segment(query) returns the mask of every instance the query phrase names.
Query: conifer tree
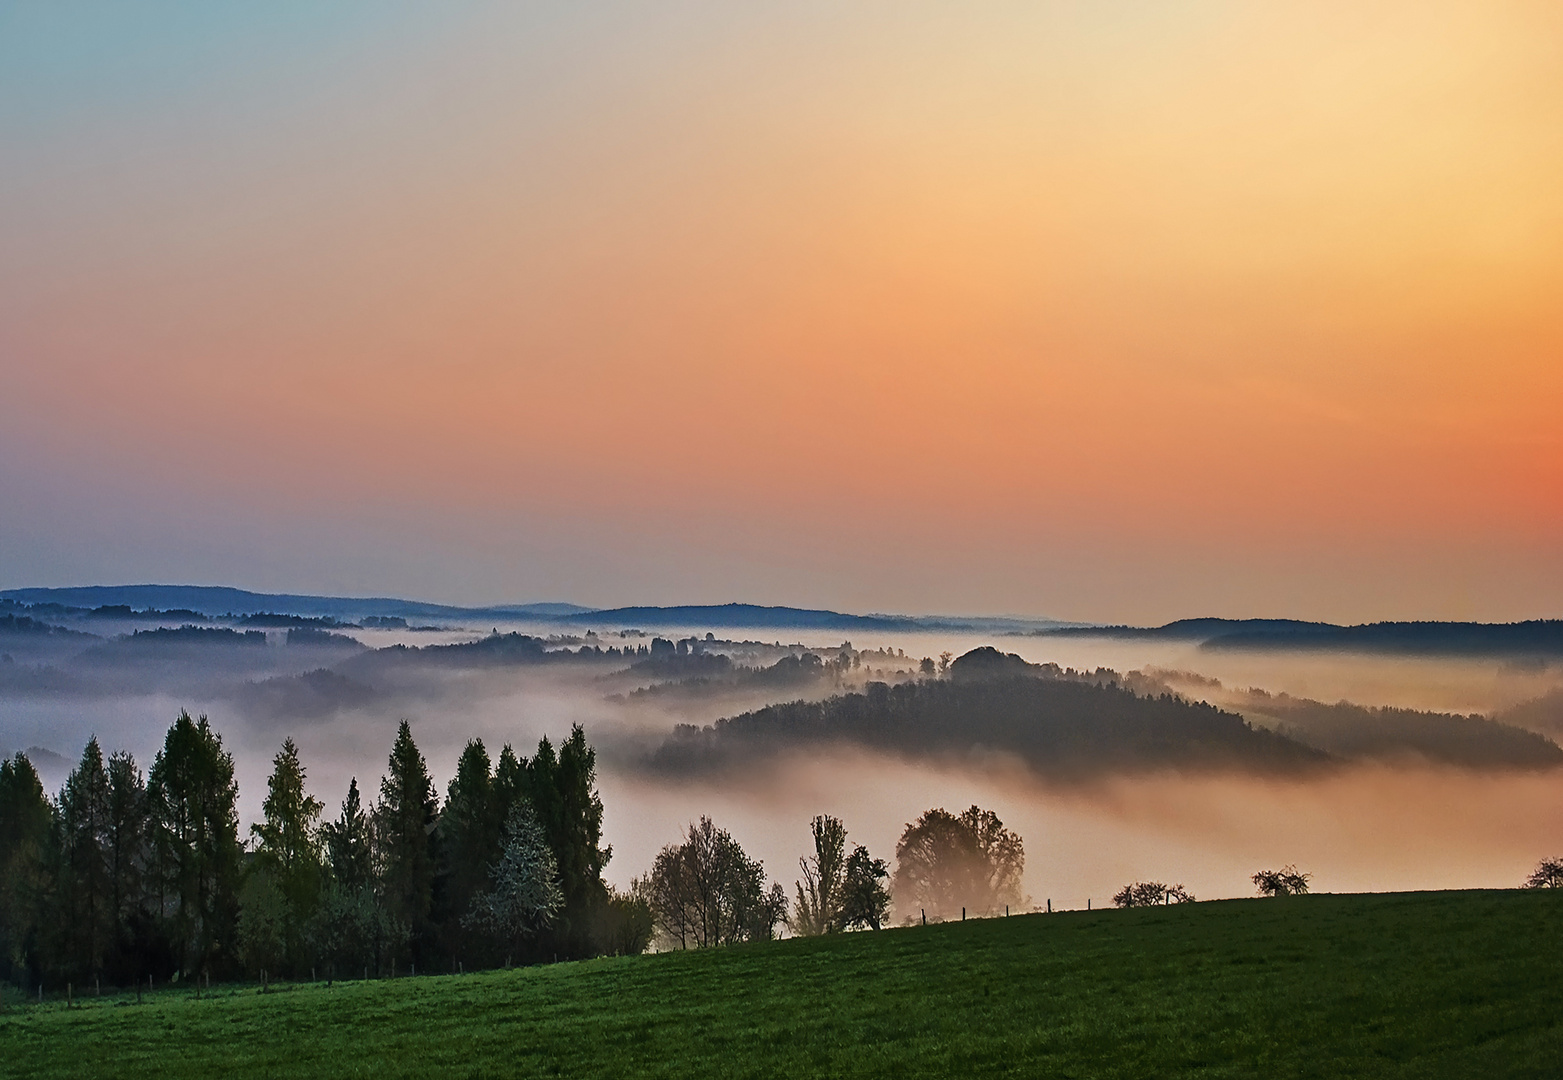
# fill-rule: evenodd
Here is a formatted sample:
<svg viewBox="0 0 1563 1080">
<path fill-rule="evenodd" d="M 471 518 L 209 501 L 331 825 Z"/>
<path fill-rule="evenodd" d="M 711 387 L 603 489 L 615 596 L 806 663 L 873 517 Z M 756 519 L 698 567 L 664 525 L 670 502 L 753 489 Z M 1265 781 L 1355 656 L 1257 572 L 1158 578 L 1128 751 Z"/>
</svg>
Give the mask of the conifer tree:
<svg viewBox="0 0 1563 1080">
<path fill-rule="evenodd" d="M 196 720 L 183 710 L 168 732 L 150 771 L 147 795 L 151 812 L 158 909 L 181 971 L 190 976 L 227 963 L 232 959 L 238 907 L 238 890 L 242 852 L 238 838 L 237 793 L 233 762 L 205 715 Z"/>
<path fill-rule="evenodd" d="M 456 774 L 449 784 L 446 802 L 440 814 L 441 853 L 443 857 L 441 909 L 450 939 L 462 925 L 460 920 L 486 886 L 490 867 L 500 858 L 502 846 L 501 832 L 502 820 L 496 817 L 497 795 L 489 757 L 480 738 L 468 742 L 458 761 Z"/>
<path fill-rule="evenodd" d="M 593 948 L 591 934 L 595 917 L 609 895 L 601 874 L 612 853 L 601 845 L 602 802 L 595 786 L 595 750 L 586 742 L 583 728 L 577 723 L 557 754 L 546 737 L 540 741 L 536 755 L 525 764 L 527 796 L 557 861 L 565 904 L 553 928 L 553 943 L 562 955 L 589 956 Z"/>
<path fill-rule="evenodd" d="M 130 953 L 137 952 L 144 943 L 144 884 L 147 865 L 147 797 L 144 777 L 131 754 L 116 751 L 109 759 L 107 770 L 109 786 L 108 802 L 107 853 L 110 882 L 110 897 L 120 969 L 116 973 L 120 982 L 125 976 L 138 977 L 140 965 Z"/>
<path fill-rule="evenodd" d="M 432 929 L 430 921 L 435 866 L 433 830 L 438 803 L 425 761 L 412 738 L 409 722 L 402 720 L 389 758 L 387 775 L 381 781 L 381 797 L 376 813 L 376 838 L 386 906 L 391 916 L 411 929 L 415 953 L 423 948 Z"/>
<path fill-rule="evenodd" d="M 26 755 L 18 752 L 12 760 L 0 760 L 0 974 L 9 979 L 38 978 L 44 963 L 47 910 L 51 881 L 48 871 L 52 861 L 56 811 L 47 798 L 36 771 Z"/>
<path fill-rule="evenodd" d="M 287 738 L 274 760 L 274 769 L 268 780 L 268 794 L 262 806 L 263 820 L 250 826 L 257 843 L 251 873 L 264 875 L 275 892 L 274 898 L 258 885 L 247 892 L 260 905 L 275 910 L 275 917 L 269 916 L 276 924 L 282 957 L 296 966 L 302 966 L 303 931 L 319 899 L 322 869 L 318 821 L 324 805 L 305 791 L 305 771 L 292 738 Z"/>
<path fill-rule="evenodd" d="M 342 806 L 339 818 L 323 827 L 329 870 L 334 882 L 348 889 L 356 889 L 370 885 L 373 877 L 373 859 L 371 825 L 369 818 L 362 807 L 358 786 L 354 776 Z"/>
<path fill-rule="evenodd" d="M 67 779 L 59 800 L 61 828 L 60 907 L 58 912 L 64 932 L 66 970 L 83 979 L 101 975 L 114 934 L 113 886 L 108 847 L 111 812 L 109 779 L 99 743 L 94 735 L 87 743 L 80 762 Z"/>
</svg>

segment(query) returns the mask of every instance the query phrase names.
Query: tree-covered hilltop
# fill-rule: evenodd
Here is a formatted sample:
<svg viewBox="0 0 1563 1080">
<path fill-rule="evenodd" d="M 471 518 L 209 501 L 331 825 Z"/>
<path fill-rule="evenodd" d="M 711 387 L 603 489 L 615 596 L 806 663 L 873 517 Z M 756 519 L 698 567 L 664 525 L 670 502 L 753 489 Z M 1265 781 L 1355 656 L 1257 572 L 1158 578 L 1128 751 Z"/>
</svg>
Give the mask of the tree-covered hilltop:
<svg viewBox="0 0 1563 1080">
<path fill-rule="evenodd" d="M 1125 688 L 1110 673 L 1082 675 L 1024 661 L 984 646 L 953 661 L 948 676 L 898 684 L 870 683 L 863 692 L 839 695 L 821 702 L 794 702 L 768 706 L 702 727 L 682 725 L 651 755 L 650 768 L 671 773 L 693 773 L 740 766 L 776 753 L 824 744 L 849 744 L 911 756 L 966 755 L 977 749 L 1014 754 L 1039 773 L 1066 778 L 1107 771 L 1167 768 L 1292 772 L 1329 762 L 1329 755 L 1250 724 L 1236 714 L 1167 694 L 1145 697 Z"/>
</svg>

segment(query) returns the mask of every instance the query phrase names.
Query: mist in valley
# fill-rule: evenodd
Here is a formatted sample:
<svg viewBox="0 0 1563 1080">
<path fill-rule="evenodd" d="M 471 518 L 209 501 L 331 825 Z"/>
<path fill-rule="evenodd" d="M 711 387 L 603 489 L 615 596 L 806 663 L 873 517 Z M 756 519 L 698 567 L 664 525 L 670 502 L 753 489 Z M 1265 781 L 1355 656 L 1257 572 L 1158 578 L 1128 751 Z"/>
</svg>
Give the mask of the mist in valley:
<svg viewBox="0 0 1563 1080">
<path fill-rule="evenodd" d="M 1025 891 L 1034 905 L 1097 906 L 1132 879 L 1178 882 L 1201 898 L 1250 895 L 1253 871 L 1295 862 L 1322 892 L 1516 886 L 1537 860 L 1563 850 L 1563 777 L 1552 742 L 1486 723 L 1494 713 L 1553 735 L 1563 670 L 1554 665 L 1480 659 L 1211 652 L 1183 643 L 960 633 L 883 633 L 849 640 L 821 631 L 689 627 L 651 632 L 591 631 L 515 621 L 490 626 L 338 627 L 301 633 L 233 627 L 236 638 L 127 637 L 136 627 L 104 626 L 96 637 L 10 634 L 0 672 L 0 750 L 29 750 L 49 790 L 57 791 L 89 735 L 149 766 L 178 710 L 208 715 L 236 760 L 242 833 L 258 817 L 272 758 L 286 736 L 297 742 L 312 790 L 333 816 L 354 776 L 367 795 L 376 791 L 399 719 L 406 717 L 442 793 L 469 738 L 529 755 L 544 736 L 558 743 L 578 723 L 597 749 L 610 883 L 624 888 L 699 815 L 711 815 L 791 891 L 816 813 L 841 817 L 855 842 L 890 862 L 903 827 L 931 807 L 992 809 L 1026 841 Z M 934 742 L 787 739 L 717 768 L 671 771 L 654 766 L 679 724 L 701 730 L 768 705 L 861 693 L 872 683 L 911 684 L 981 645 L 1059 669 L 1055 680 L 1121 684 L 1139 695 L 1209 703 L 1265 731 L 1290 732 L 1329 767 L 1277 771 L 1188 757 L 1097 762 L 1061 776 L 1039 767 L 1036 747 L 996 729 L 964 742 L 958 730 Z M 1321 706 L 1327 722 L 1372 727 L 1378 706 L 1408 710 L 1389 753 L 1340 753 L 1262 698 Z M 1520 758 L 1441 758 L 1415 744 L 1415 731 L 1471 716 L 1476 746 L 1524 744 Z M 1342 699 L 1365 709 L 1330 713 Z"/>
</svg>

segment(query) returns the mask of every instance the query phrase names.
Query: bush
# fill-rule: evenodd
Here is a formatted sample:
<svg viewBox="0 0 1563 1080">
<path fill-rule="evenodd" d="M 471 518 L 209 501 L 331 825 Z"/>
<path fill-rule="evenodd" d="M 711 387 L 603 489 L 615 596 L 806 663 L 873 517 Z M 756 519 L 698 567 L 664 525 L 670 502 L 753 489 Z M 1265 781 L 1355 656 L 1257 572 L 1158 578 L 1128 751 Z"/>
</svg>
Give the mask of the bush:
<svg viewBox="0 0 1563 1080">
<path fill-rule="evenodd" d="M 1261 895 L 1273 897 L 1308 893 L 1309 889 L 1309 881 L 1312 875 L 1298 872 L 1295 865 L 1290 864 L 1278 870 L 1261 870 L 1252 876 L 1252 880 Z"/>
<path fill-rule="evenodd" d="M 1181 903 L 1196 902 L 1196 897 L 1185 889 L 1181 884 L 1167 885 L 1160 882 L 1151 881 L 1133 883 L 1126 886 L 1112 898 L 1115 906 L 1122 908 L 1154 906 L 1170 903 Z"/>
</svg>

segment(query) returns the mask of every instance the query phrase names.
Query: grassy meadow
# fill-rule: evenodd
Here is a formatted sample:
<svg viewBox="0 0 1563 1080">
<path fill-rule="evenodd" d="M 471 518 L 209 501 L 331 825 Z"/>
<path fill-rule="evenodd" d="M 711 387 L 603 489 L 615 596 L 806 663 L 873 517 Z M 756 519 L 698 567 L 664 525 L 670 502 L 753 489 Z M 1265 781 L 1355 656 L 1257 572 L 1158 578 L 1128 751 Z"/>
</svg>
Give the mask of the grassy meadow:
<svg viewBox="0 0 1563 1080">
<path fill-rule="evenodd" d="M 1319 896 L 1216 902 L 1128 911 L 1064 912 L 689 952 L 447 976 L 259 987 L 219 987 L 197 1000 L 188 988 L 160 990 L 137 1005 L 135 994 L 24 1004 L 10 987 L 0 1019 L 0 1074 L 11 1076 L 259 1077 L 264 1076 L 733 1076 L 1386 1077 L 1557 1076 L 1563 1069 L 1563 896 L 1544 892 L 1477 892 Z"/>
</svg>

